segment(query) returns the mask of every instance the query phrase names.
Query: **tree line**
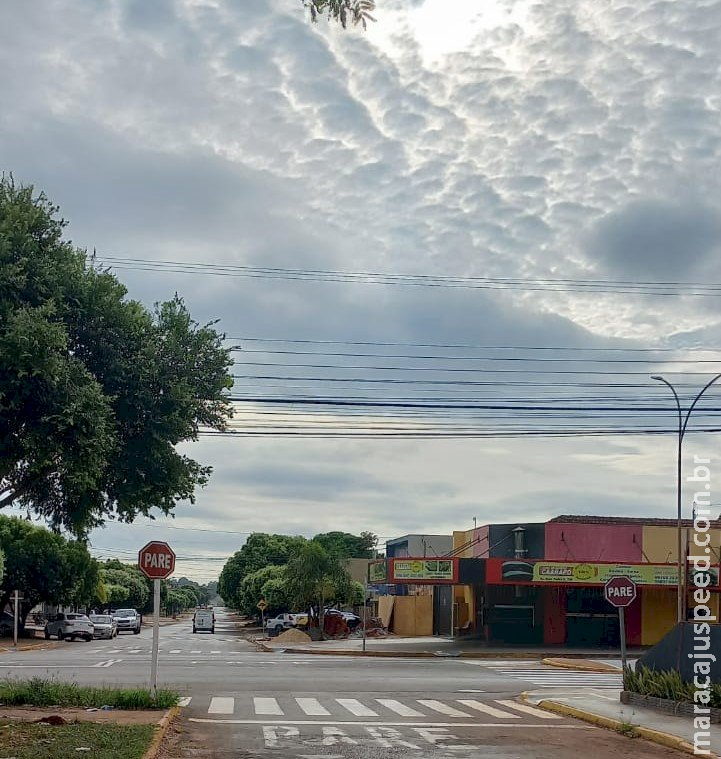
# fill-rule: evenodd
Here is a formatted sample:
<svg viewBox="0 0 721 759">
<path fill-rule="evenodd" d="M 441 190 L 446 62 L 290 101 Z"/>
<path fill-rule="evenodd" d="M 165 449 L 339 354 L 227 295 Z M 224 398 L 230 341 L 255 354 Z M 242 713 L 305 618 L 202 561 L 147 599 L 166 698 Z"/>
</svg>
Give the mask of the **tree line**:
<svg viewBox="0 0 721 759">
<path fill-rule="evenodd" d="M 317 535 L 309 540 L 299 536 L 259 533 L 251 534 L 241 549 L 228 559 L 221 572 L 218 584 L 218 592 L 228 606 L 250 616 L 259 615 L 257 604 L 262 598 L 267 604 L 266 615 L 312 608 L 323 609 L 326 605 L 339 604 L 355 605 L 363 603 L 363 587 L 361 583 L 353 582 L 347 567 L 350 558 L 374 558 L 377 537 L 368 531 L 358 536 L 342 532 L 330 532 Z"/>
<path fill-rule="evenodd" d="M 30 611 L 39 604 L 101 610 L 131 607 L 143 612 L 152 611 L 152 581 L 147 579 L 136 566 L 112 559 L 102 562 L 91 556 L 84 542 L 68 538 L 21 518 L 0 515 L 0 550 L 2 554 L 0 592 L 0 610 L 5 609 L 14 591 L 19 590 L 22 598 L 19 608 L 20 629 L 24 629 Z M 161 607 L 171 613 L 179 613 L 207 603 L 215 594 L 215 586 L 203 586 L 186 578 L 161 582 Z"/>
</svg>

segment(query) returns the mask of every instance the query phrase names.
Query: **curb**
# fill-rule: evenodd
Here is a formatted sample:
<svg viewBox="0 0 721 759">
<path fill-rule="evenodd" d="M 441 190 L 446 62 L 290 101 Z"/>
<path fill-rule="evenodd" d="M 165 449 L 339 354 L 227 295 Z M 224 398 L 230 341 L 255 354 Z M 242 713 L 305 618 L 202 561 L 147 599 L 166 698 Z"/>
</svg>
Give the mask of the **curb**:
<svg viewBox="0 0 721 759">
<path fill-rule="evenodd" d="M 554 667 L 584 672 L 597 673 L 622 673 L 621 669 L 612 665 L 600 663 L 586 662 L 580 659 L 577 663 L 564 657 L 562 658 L 545 658 L 541 660 L 542 664 Z"/>
<path fill-rule="evenodd" d="M 163 741 L 172 723 L 180 713 L 180 707 L 175 706 L 169 709 L 159 722 L 157 730 L 150 745 L 143 756 L 143 759 L 155 759 L 159 753 Z"/>
<path fill-rule="evenodd" d="M 268 653 L 281 652 L 287 654 L 346 656 L 371 657 L 402 658 L 464 659 L 503 659 L 534 660 L 542 659 L 545 664 L 544 653 L 518 652 L 442 652 L 438 654 L 431 651 L 419 651 L 415 652 L 383 650 L 366 650 L 330 649 L 326 650 L 318 649 L 304 649 L 289 647 L 272 647 L 258 640 L 251 641 L 260 651 Z M 620 670 L 613 668 L 602 672 L 615 672 Z M 584 669 L 590 672 L 594 670 Z"/>
<path fill-rule="evenodd" d="M 572 717 L 597 726 L 616 731 L 624 724 L 619 720 L 597 714 L 550 700 L 545 699 L 532 704 L 537 707 L 563 716 Z M 683 739 L 677 736 L 637 725 L 633 725 L 638 736 L 656 744 L 695 755 L 694 747 Z M 519 697 L 523 702 L 529 704 L 531 703 L 527 692 L 523 692 Z M 716 757 L 716 754 L 706 754 L 706 756 Z"/>
<path fill-rule="evenodd" d="M 40 642 L 23 645 L 18 646 L 16 650 L 14 647 L 4 647 L 0 648 L 0 654 L 4 654 L 16 651 L 24 651 L 33 650 L 41 648 L 49 649 L 51 648 L 55 648 L 59 645 L 57 641 L 44 641 Z"/>
</svg>

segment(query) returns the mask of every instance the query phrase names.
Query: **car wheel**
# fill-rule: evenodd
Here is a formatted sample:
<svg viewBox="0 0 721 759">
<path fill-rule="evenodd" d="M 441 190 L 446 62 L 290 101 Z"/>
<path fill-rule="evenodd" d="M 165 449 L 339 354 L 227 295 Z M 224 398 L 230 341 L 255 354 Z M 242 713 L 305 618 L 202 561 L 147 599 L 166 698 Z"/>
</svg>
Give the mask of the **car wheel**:
<svg viewBox="0 0 721 759">
<path fill-rule="evenodd" d="M 140 629 L 134 629 L 133 632 L 134 634 L 138 635 L 140 633 Z"/>
<path fill-rule="evenodd" d="M 61 631 L 63 630 L 58 630 L 57 635 L 57 637 L 58 641 L 62 641 L 64 638 L 64 633 Z"/>
<path fill-rule="evenodd" d="M 87 642 L 91 642 L 93 640 L 93 636 L 91 635 L 86 635 L 84 639 L 86 643 Z"/>
</svg>

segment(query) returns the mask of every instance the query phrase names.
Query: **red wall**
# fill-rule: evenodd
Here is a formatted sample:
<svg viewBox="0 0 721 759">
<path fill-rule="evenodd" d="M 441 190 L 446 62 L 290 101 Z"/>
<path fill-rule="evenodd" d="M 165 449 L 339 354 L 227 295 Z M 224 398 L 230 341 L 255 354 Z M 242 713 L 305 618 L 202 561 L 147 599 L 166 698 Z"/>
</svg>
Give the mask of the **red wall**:
<svg viewBox="0 0 721 759">
<path fill-rule="evenodd" d="M 642 541 L 642 525 L 633 525 L 561 523 L 550 522 L 545 525 L 545 560 L 589 562 L 645 562 L 641 551 Z"/>
<path fill-rule="evenodd" d="M 481 557 L 485 558 L 488 556 L 489 542 L 489 526 L 485 525 L 474 529 L 473 534 L 474 541 L 477 540 L 479 541 L 472 546 L 472 553 L 473 557 Z"/>
<path fill-rule="evenodd" d="M 565 587 L 551 587 L 543 589 L 543 598 L 544 620 L 543 626 L 544 636 L 544 644 L 553 645 L 563 645 L 566 641 L 566 591 Z"/>
</svg>

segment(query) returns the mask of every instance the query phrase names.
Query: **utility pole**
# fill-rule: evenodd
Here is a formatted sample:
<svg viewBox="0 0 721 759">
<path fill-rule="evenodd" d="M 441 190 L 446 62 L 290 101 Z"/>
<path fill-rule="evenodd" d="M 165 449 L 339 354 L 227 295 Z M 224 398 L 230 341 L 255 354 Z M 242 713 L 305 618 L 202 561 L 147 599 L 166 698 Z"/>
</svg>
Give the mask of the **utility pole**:
<svg viewBox="0 0 721 759">
<path fill-rule="evenodd" d="M 13 594 L 14 598 L 14 627 L 13 644 L 15 648 L 17 648 L 18 642 L 19 614 L 19 604 L 22 599 L 19 590 L 16 589 Z"/>
</svg>

